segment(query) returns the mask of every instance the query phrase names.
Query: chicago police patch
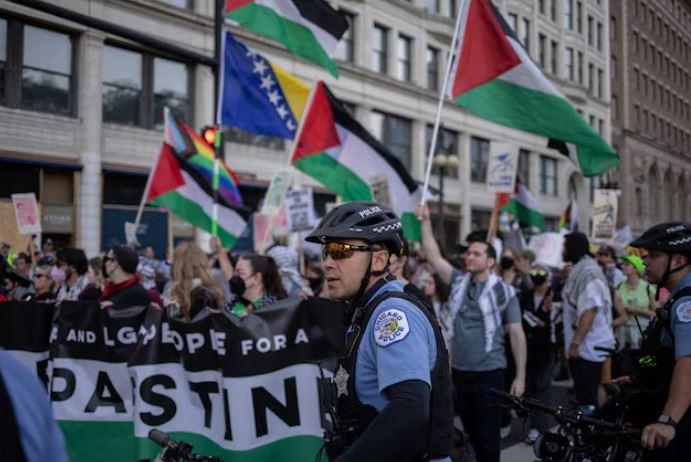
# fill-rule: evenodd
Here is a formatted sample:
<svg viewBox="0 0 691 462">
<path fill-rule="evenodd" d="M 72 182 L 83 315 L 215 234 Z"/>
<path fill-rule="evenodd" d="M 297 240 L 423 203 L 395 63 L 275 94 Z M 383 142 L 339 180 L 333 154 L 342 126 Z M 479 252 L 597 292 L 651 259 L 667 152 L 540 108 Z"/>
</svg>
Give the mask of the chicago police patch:
<svg viewBox="0 0 691 462">
<path fill-rule="evenodd" d="M 686 302 L 681 304 L 677 307 L 676 312 L 678 321 L 684 323 L 691 322 L 691 302 Z"/>
<path fill-rule="evenodd" d="M 408 335 L 409 329 L 407 318 L 404 312 L 396 309 L 388 309 L 379 314 L 375 320 L 374 329 L 374 335 L 376 343 L 380 346 L 385 347 L 391 344 L 404 339 Z"/>
</svg>

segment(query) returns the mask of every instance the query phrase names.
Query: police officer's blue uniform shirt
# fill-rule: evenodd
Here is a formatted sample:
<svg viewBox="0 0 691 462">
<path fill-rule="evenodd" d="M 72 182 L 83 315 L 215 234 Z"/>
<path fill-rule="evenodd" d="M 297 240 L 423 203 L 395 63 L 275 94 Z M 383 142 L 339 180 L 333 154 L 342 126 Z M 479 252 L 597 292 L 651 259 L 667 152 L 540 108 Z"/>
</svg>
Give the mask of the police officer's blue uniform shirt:
<svg viewBox="0 0 691 462">
<path fill-rule="evenodd" d="M 382 390 L 394 384 L 409 380 L 420 380 L 431 386 L 430 372 L 436 361 L 436 344 L 434 332 L 425 315 L 416 307 L 409 302 L 397 297 L 384 300 L 375 310 L 368 322 L 359 345 L 355 370 L 355 386 L 358 398 L 364 404 L 372 405 L 379 412 L 389 403 Z M 387 291 L 403 292 L 403 284 L 399 281 L 389 281 L 373 294 L 372 299 Z"/>
<path fill-rule="evenodd" d="M 687 296 L 681 298 L 675 302 L 670 311 L 671 328 L 674 339 L 675 353 L 676 360 L 686 356 L 691 356 L 691 296 Z M 691 273 L 687 273 L 680 281 L 674 289 L 673 294 L 685 287 L 691 287 Z M 669 345 L 670 341 L 666 330 L 663 330 L 662 343 Z"/>
<path fill-rule="evenodd" d="M 46 390 L 36 377 L 23 365 L 10 356 L 7 352 L 0 350 L 0 372 L 12 404 L 21 445 L 27 462 L 68 462 L 61 433 L 52 417 L 51 406 Z"/>
</svg>

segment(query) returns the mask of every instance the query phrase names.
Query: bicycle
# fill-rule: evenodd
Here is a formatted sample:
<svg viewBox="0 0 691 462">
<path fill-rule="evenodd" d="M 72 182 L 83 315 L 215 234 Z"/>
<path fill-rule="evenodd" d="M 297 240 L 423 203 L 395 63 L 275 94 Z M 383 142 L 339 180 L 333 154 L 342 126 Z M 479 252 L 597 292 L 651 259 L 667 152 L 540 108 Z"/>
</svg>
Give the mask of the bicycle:
<svg viewBox="0 0 691 462">
<path fill-rule="evenodd" d="M 148 434 L 149 439 L 150 439 L 163 448 L 156 457 L 155 462 L 222 462 L 221 459 L 215 456 L 204 456 L 196 454 L 192 452 L 193 446 L 181 440 L 175 440 L 171 438 L 165 433 L 157 429 L 151 429 Z"/>
</svg>

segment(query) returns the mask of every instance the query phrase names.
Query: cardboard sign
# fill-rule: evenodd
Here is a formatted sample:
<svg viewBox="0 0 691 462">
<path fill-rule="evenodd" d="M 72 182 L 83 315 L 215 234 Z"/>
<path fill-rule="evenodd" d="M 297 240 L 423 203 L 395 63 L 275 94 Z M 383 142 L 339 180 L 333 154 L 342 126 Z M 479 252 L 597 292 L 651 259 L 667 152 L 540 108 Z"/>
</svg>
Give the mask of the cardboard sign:
<svg viewBox="0 0 691 462">
<path fill-rule="evenodd" d="M 316 220 L 314 212 L 313 199 L 313 193 L 312 188 L 301 186 L 289 189 L 286 194 L 285 199 L 286 216 L 288 227 L 292 232 L 309 230 L 313 229 L 316 224 Z"/>
<path fill-rule="evenodd" d="M 9 202 L 0 202 L 0 241 L 9 244 L 13 252 L 24 251 L 30 245 L 31 237 L 20 233 L 17 224 L 13 204 Z"/>
<path fill-rule="evenodd" d="M 518 146 L 512 143 L 498 142 L 492 142 L 490 148 L 490 155 L 488 165 L 487 185 L 488 191 L 496 193 L 514 193 L 515 182 L 518 160 Z"/>
<path fill-rule="evenodd" d="M 41 234 L 41 220 L 35 193 L 25 193 L 21 194 L 11 194 L 17 223 L 19 229 L 19 233 L 24 235 L 29 234 Z"/>
<path fill-rule="evenodd" d="M 380 173 L 372 176 L 370 179 L 370 186 L 372 194 L 372 200 L 377 203 L 385 205 L 395 210 L 393 199 L 394 199 L 390 191 L 387 174 Z"/>
<path fill-rule="evenodd" d="M 605 241 L 610 244 L 614 237 L 616 228 L 619 190 L 605 189 L 596 189 L 594 195 L 591 236 L 592 240 L 597 241 Z"/>
<path fill-rule="evenodd" d="M 290 186 L 292 173 L 288 170 L 284 170 L 276 173 L 273 177 L 266 193 L 261 211 L 262 214 L 269 215 L 277 215 L 286 194 L 287 189 Z"/>
</svg>

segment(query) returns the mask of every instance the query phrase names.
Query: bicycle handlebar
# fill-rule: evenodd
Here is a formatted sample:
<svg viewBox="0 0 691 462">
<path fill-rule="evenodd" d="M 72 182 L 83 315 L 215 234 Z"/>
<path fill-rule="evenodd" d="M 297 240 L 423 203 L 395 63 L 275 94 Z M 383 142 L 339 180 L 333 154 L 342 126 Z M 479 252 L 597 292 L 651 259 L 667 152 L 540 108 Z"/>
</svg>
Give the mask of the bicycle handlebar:
<svg viewBox="0 0 691 462">
<path fill-rule="evenodd" d="M 149 431 L 148 435 L 149 439 L 150 439 L 160 446 L 165 447 L 169 447 L 172 441 L 169 436 L 165 433 L 159 430 L 154 428 Z"/>
</svg>

